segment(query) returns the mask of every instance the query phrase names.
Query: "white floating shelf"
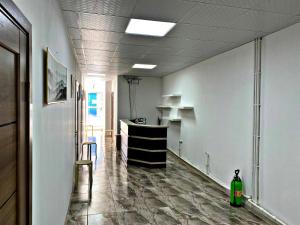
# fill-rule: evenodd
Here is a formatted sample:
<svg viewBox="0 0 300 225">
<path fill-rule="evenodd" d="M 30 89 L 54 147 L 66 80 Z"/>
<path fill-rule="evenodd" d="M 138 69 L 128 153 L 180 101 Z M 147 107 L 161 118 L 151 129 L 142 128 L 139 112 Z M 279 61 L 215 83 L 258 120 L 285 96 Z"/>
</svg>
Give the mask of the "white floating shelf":
<svg viewBox="0 0 300 225">
<path fill-rule="evenodd" d="M 158 106 L 156 106 L 156 108 L 161 109 L 171 109 L 172 107 L 173 106 L 160 105 Z"/>
<path fill-rule="evenodd" d="M 180 118 L 172 118 L 164 117 L 161 119 L 166 120 L 172 122 L 181 122 L 182 119 Z"/>
<path fill-rule="evenodd" d="M 181 122 L 181 118 L 169 118 L 168 120 L 171 122 Z"/>
<path fill-rule="evenodd" d="M 178 110 L 192 110 L 195 108 L 192 106 L 182 106 L 178 107 Z"/>
<path fill-rule="evenodd" d="M 162 97 L 167 98 L 177 98 L 182 96 L 179 94 L 170 94 L 168 95 L 162 95 Z"/>
</svg>

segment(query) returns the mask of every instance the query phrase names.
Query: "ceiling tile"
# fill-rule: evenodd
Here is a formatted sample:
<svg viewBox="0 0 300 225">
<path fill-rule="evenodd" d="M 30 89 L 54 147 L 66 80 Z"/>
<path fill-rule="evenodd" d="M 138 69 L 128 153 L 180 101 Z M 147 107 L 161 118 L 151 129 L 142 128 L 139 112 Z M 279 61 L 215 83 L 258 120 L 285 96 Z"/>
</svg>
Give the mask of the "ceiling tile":
<svg viewBox="0 0 300 225">
<path fill-rule="evenodd" d="M 181 22 L 192 24 L 204 25 L 205 26 L 210 26 L 218 28 L 228 28 L 246 30 L 251 31 L 270 32 L 295 23 L 299 21 L 297 17 L 283 14 L 267 12 L 263 11 L 251 10 L 243 8 L 239 8 L 231 7 L 220 5 L 215 5 L 199 3 L 199 5 L 192 10 Z"/>
<path fill-rule="evenodd" d="M 198 60 L 196 58 L 187 56 L 173 55 L 167 57 L 164 55 L 153 54 L 149 54 L 144 57 L 139 59 L 139 62 L 136 63 L 146 63 L 148 62 L 150 64 L 159 64 L 162 62 L 166 64 L 172 63 L 170 64 L 182 63 L 184 64 L 188 62 L 198 62 Z"/>
<path fill-rule="evenodd" d="M 126 28 L 129 21 L 129 19 L 128 18 L 113 16 L 102 15 L 85 13 L 80 13 L 78 17 L 79 19 L 81 29 L 82 28 L 100 30 L 118 32 L 124 32 Z"/>
<path fill-rule="evenodd" d="M 82 40 L 78 39 L 72 39 L 72 43 L 74 48 L 82 48 L 83 47 Z"/>
<path fill-rule="evenodd" d="M 205 41 L 210 41 L 208 40 L 215 41 L 232 42 L 236 42 L 238 43 L 242 41 L 244 43 L 254 39 L 259 36 L 263 35 L 262 32 L 248 30 L 228 28 L 218 27 L 210 27 L 201 25 L 185 24 L 178 24 L 177 28 L 167 36 L 172 37 L 190 39 L 195 39 Z"/>
<path fill-rule="evenodd" d="M 86 29 L 80 29 L 82 40 L 98 41 L 100 40 L 103 42 L 119 43 L 119 42 L 123 35 L 123 33 L 110 32 L 106 31 L 101 31 Z"/>
<path fill-rule="evenodd" d="M 133 35 L 125 34 L 124 34 L 120 41 L 121 44 L 130 44 L 135 45 L 152 46 L 156 44 L 152 43 L 158 39 L 160 39 L 156 37 L 144 36 Z"/>
<path fill-rule="evenodd" d="M 73 28 L 80 28 L 79 14 L 74 12 L 68 11 L 63 11 L 64 18 L 67 26 Z"/>
<path fill-rule="evenodd" d="M 260 37 L 264 35 L 264 33 L 259 31 L 252 31 L 235 29 L 225 28 L 218 28 L 215 33 L 215 35 L 213 39 L 211 40 L 218 41 L 228 42 L 235 43 L 246 43 L 251 41 L 258 37 Z"/>
<path fill-rule="evenodd" d="M 278 30 L 288 25 L 290 25 L 300 21 L 298 17 L 293 16 L 274 13 L 271 13 L 259 11 L 248 10 L 246 13 L 238 17 L 230 26 L 239 29 L 246 29 L 258 31 L 262 31 L 267 33 L 272 32 L 275 30 Z"/>
<path fill-rule="evenodd" d="M 87 63 L 87 65 L 104 66 L 109 66 L 110 64 L 110 62 L 108 61 L 98 61 L 94 63 L 93 62 L 88 60 Z"/>
<path fill-rule="evenodd" d="M 107 57 L 106 58 L 98 59 L 97 60 L 89 59 L 86 60 L 86 63 L 92 65 L 109 65 L 109 64 L 111 60 L 111 58 Z"/>
<path fill-rule="evenodd" d="M 61 4 L 63 10 L 66 10 L 80 12 L 85 12 L 101 14 L 106 15 L 114 15 L 126 17 L 130 17 L 131 14 L 135 6 L 135 4 L 137 0 L 60 0 L 60 4 Z"/>
<path fill-rule="evenodd" d="M 195 3 L 186 1 L 178 0 L 138 0 L 135 8 L 132 15 L 133 18 L 145 19 L 156 20 L 161 21 L 176 22 L 181 19 L 183 15 L 185 15 L 188 11 L 194 7 Z"/>
<path fill-rule="evenodd" d="M 154 54 L 171 55 L 175 55 L 177 54 L 179 50 L 177 48 L 167 47 L 162 47 L 154 46 L 152 47 L 147 49 L 147 54 Z"/>
<path fill-rule="evenodd" d="M 223 42 L 211 41 L 201 41 L 195 46 L 191 49 L 184 49 L 181 53 L 180 51 L 179 56 L 186 56 L 198 58 L 203 58 L 212 56 L 212 55 L 220 53 L 238 46 L 240 44 Z"/>
<path fill-rule="evenodd" d="M 208 40 L 212 40 L 214 37 L 217 30 L 217 28 L 215 27 L 211 27 L 198 25 L 188 24 L 183 24 L 179 23 L 168 35 L 168 37 L 182 38 L 189 39 Z"/>
<path fill-rule="evenodd" d="M 145 54 L 148 49 L 147 46 L 132 45 L 124 44 L 120 44 L 116 50 L 117 51 L 123 53 L 128 53 L 128 52 L 140 54 Z"/>
<path fill-rule="evenodd" d="M 155 46 L 165 48 L 172 48 L 177 50 L 181 50 L 185 48 L 192 48 L 200 41 L 198 40 L 191 39 L 185 38 L 180 38 L 167 37 L 160 39 L 156 39 L 153 43 Z"/>
<path fill-rule="evenodd" d="M 87 62 L 88 62 L 91 64 L 97 64 L 95 63 L 91 63 L 89 62 L 99 61 L 105 61 L 109 62 L 110 60 L 111 59 L 107 56 L 86 56 L 86 58 L 85 58 Z"/>
<path fill-rule="evenodd" d="M 112 57 L 110 60 L 111 63 L 121 63 L 132 64 L 132 65 L 139 59 L 137 58 L 124 58 Z"/>
<path fill-rule="evenodd" d="M 207 26 L 220 27 L 232 27 L 231 25 L 237 18 L 246 13 L 247 13 L 248 10 L 239 8 L 235 8 L 231 7 L 215 5 L 205 4 L 200 3 L 195 7 L 193 8 L 189 14 L 185 16 L 181 22 L 184 23 L 203 25 Z"/>
<path fill-rule="evenodd" d="M 114 55 L 114 57 L 121 58 L 139 58 L 144 57 L 145 53 L 131 52 L 120 52 L 116 51 Z"/>
<path fill-rule="evenodd" d="M 68 31 L 69 29 L 69 34 L 71 39 L 81 39 L 81 33 L 79 29 L 69 28 Z"/>
<path fill-rule="evenodd" d="M 224 5 L 233 7 L 249 9 L 256 10 L 261 10 L 271 12 L 281 13 L 282 14 L 299 15 L 300 11 L 300 1 L 298 0 L 199 0 L 199 1 L 208 3 L 213 4 Z"/>
<path fill-rule="evenodd" d="M 119 44 L 113 43 L 97 41 L 93 41 L 79 40 L 73 40 L 73 42 L 74 48 L 78 48 L 93 49 L 98 50 L 111 51 L 115 51 L 118 45 Z"/>
<path fill-rule="evenodd" d="M 64 16 L 75 51 L 77 60 L 82 70 L 89 71 L 104 72 L 108 74 L 133 74 L 141 76 L 162 76 L 181 69 L 238 46 L 275 31 L 300 21 L 300 0 L 294 0 L 59 0 L 63 9 Z M 124 34 L 128 21 L 132 17 L 146 19 L 161 20 L 178 22 L 175 27 L 166 37 L 160 38 Z M 134 63 L 146 63 L 159 65 L 153 71 L 135 70 L 131 68 Z"/>
</svg>

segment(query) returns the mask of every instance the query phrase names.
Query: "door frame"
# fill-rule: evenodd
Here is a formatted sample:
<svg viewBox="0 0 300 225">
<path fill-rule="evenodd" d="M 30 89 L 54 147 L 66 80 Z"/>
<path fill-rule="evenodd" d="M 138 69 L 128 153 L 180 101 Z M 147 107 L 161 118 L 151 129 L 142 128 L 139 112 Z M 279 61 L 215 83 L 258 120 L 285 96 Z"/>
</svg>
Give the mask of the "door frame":
<svg viewBox="0 0 300 225">
<path fill-rule="evenodd" d="M 26 102 L 24 109 L 26 129 L 22 132 L 25 136 L 26 141 L 25 154 L 25 158 L 21 159 L 22 163 L 20 163 L 18 170 L 23 169 L 26 171 L 26 178 L 24 183 L 19 182 L 18 187 L 20 191 L 20 187 L 25 192 L 20 192 L 18 197 L 18 201 L 22 201 L 26 206 L 25 208 L 21 207 L 17 208 L 17 221 L 18 225 L 32 225 L 32 114 L 33 107 L 32 98 L 32 90 L 31 86 L 32 82 L 32 26 L 31 24 L 24 15 L 15 4 L 12 0 L 0 0 L 0 12 L 4 14 L 8 18 L 26 35 L 27 43 L 26 50 L 27 48 L 26 57 L 27 60 L 26 65 L 26 81 L 22 84 L 18 79 L 17 89 L 20 98 Z M 18 107 L 20 107 L 21 100 L 18 97 Z M 18 129 L 18 134 L 21 134 L 20 129 Z M 20 91 L 21 87 L 24 91 Z M 19 116 L 18 120 L 20 120 L 20 114 Z"/>
</svg>

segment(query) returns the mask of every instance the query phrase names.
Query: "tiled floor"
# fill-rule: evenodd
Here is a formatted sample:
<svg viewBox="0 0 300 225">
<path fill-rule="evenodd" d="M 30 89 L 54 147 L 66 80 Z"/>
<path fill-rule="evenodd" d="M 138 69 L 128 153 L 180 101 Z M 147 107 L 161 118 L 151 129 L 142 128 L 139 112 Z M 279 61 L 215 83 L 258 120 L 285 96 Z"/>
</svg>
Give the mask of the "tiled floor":
<svg viewBox="0 0 300 225">
<path fill-rule="evenodd" d="M 267 224 L 243 208 L 236 209 L 229 206 L 228 197 L 217 189 L 213 184 L 203 179 L 171 155 L 168 155 L 167 169 L 149 169 L 132 166 L 125 167 L 124 163 L 120 160 L 120 156 L 115 152 L 111 143 L 108 139 L 99 150 L 97 163 L 94 167 L 94 175 L 93 196 L 90 206 L 87 202 L 88 196 L 88 185 L 87 170 L 81 170 L 82 174 L 78 193 L 74 193 L 72 197 L 72 203 L 67 218 L 67 225 L 159 225 L 200 225 L 213 224 L 224 225 Z"/>
</svg>

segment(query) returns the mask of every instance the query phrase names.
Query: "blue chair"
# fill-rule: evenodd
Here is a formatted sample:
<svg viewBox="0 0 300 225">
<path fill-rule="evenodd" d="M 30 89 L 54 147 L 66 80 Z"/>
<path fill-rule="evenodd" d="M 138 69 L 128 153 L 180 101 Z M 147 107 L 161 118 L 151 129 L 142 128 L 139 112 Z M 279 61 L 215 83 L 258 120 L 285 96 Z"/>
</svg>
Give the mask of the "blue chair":
<svg viewBox="0 0 300 225">
<path fill-rule="evenodd" d="M 93 147 L 95 147 L 95 151 L 96 159 L 97 161 L 97 143 L 94 141 L 87 141 L 89 142 L 84 142 L 82 143 L 81 152 L 81 161 L 83 157 L 83 150 L 84 146 L 87 146 L 87 159 L 91 160 L 92 150 Z"/>
</svg>

